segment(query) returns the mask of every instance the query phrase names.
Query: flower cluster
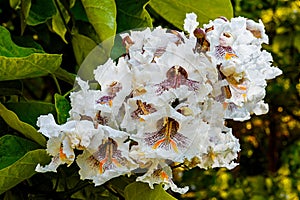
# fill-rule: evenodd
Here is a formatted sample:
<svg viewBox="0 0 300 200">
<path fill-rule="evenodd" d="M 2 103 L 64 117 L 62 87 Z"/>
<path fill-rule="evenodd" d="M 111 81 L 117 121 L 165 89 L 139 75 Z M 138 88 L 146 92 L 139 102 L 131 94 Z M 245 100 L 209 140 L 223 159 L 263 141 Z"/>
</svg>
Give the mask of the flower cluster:
<svg viewBox="0 0 300 200">
<path fill-rule="evenodd" d="M 70 117 L 64 125 L 56 125 L 53 115 L 40 116 L 37 123 L 41 132 L 48 138 L 47 151 L 53 157 L 49 165 L 35 167 L 38 172 L 55 171 L 59 165 L 65 164 L 71 165 L 75 160 L 80 169 L 79 173 L 82 179 L 91 179 L 96 185 L 100 185 L 113 178 L 122 175 L 138 174 L 137 181 L 147 182 L 152 189 L 154 184 L 163 184 L 165 189 L 171 188 L 174 192 L 185 193 L 189 187 L 179 188 L 172 182 L 172 164 L 177 163 L 188 163 L 192 167 L 208 168 L 215 167 L 225 167 L 231 170 L 238 164 L 234 162 L 240 149 L 238 139 L 233 136 L 231 129 L 224 125 L 225 119 L 242 120 L 249 119 L 251 113 L 262 114 L 268 112 L 268 105 L 263 102 L 265 94 L 266 80 L 271 79 L 281 74 L 281 70 L 271 66 L 272 57 L 269 53 L 261 49 L 261 45 L 268 42 L 268 38 L 264 31 L 264 25 L 242 17 L 234 18 L 229 21 L 222 17 L 210 22 L 202 28 L 198 28 L 197 16 L 192 13 L 187 15 L 183 25 L 187 34 L 159 27 L 152 30 L 148 28 L 142 31 L 133 31 L 121 35 L 123 44 L 126 50 L 125 54 L 116 61 L 108 59 L 106 63 L 94 70 L 95 81 L 100 85 L 101 90 L 91 88 L 88 81 L 84 81 L 77 77 L 76 81 L 81 89 L 70 94 L 71 104 Z M 74 150 L 80 150 L 80 155 L 75 154 Z"/>
</svg>

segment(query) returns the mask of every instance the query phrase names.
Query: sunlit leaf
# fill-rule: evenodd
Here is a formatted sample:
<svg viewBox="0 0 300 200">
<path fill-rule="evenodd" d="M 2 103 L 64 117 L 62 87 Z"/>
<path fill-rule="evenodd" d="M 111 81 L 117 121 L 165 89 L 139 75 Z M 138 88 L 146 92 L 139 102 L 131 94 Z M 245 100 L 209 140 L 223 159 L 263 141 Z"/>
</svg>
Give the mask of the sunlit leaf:
<svg viewBox="0 0 300 200">
<path fill-rule="evenodd" d="M 24 139 L 20 137 L 11 135 L 6 135 L 0 138 L 0 170 L 12 164 L 23 156 L 29 151 L 39 148 L 39 145 L 29 140 Z"/>
<path fill-rule="evenodd" d="M 54 95 L 55 101 L 55 107 L 57 114 L 57 119 L 59 124 L 62 124 L 66 122 L 69 117 L 69 111 L 71 108 L 71 106 L 69 102 L 65 97 L 58 94 L 56 94 Z"/>
<path fill-rule="evenodd" d="M 15 10 L 19 8 L 21 3 L 21 0 L 9 0 L 9 5 L 10 3 L 11 8 L 15 9 Z"/>
<path fill-rule="evenodd" d="M 26 57 L 18 58 L 9 58 L 1 56 L 0 57 L 0 67 L 1 65 L 0 74 L 0 80 L 10 80 L 30 78 L 42 76 L 44 76 L 50 73 L 54 73 L 59 67 L 61 63 L 62 59 L 61 55 L 55 54 L 36 53 Z"/>
<path fill-rule="evenodd" d="M 10 34 L 8 30 L 2 26 L 0 26 L 0 56 L 11 57 L 25 57 L 31 55 L 29 54 L 38 53 L 42 53 L 43 51 L 39 49 L 29 48 L 21 47 L 15 44 L 11 39 L 11 38 Z"/>
<path fill-rule="evenodd" d="M 39 128 L 36 126 L 37 118 L 41 115 L 51 113 L 55 116 L 55 108 L 54 104 L 43 102 L 33 101 L 30 101 L 26 102 L 13 102 L 5 103 L 5 107 L 15 113 L 21 121 L 25 122 L 36 128 Z"/>
<path fill-rule="evenodd" d="M 183 0 L 179 1 L 175 0 L 166 0 L 162 1 L 158 0 L 151 0 L 150 5 L 158 14 L 178 28 L 183 30 L 183 23 L 187 12 L 188 13 L 194 12 L 198 17 L 197 19 L 201 25 L 209 22 L 209 20 L 212 20 L 218 17 L 223 16 L 229 19 L 233 17 L 233 9 L 230 0 L 203 0 L 199 1 L 189 0 Z"/>
<path fill-rule="evenodd" d="M 92 24 L 100 39 L 103 41 L 113 36 L 116 32 L 116 8 L 115 1 L 113 0 L 82 0 L 82 3 L 90 23 Z"/>
<path fill-rule="evenodd" d="M 94 75 L 93 72 L 97 67 L 98 66 L 104 64 L 107 60 L 109 56 L 108 51 L 107 53 L 107 48 L 103 48 L 102 46 L 98 45 L 87 55 L 87 56 L 82 63 L 79 70 L 78 70 L 77 74 L 81 79 L 86 80 L 92 80 L 94 79 Z"/>
<path fill-rule="evenodd" d="M 116 0 L 117 8 L 117 32 L 121 32 L 132 29 L 148 27 L 152 27 L 152 21 L 151 17 L 147 11 L 146 12 L 145 7 L 149 2 L 149 0 L 126 0 L 128 1 L 120 0 Z"/>
<path fill-rule="evenodd" d="M 20 121 L 17 115 L 13 112 L 7 109 L 4 105 L 0 103 L 0 115 L 9 126 L 14 129 L 21 133 L 27 138 L 32 140 L 43 146 L 45 146 L 46 143 L 46 139 L 39 133 L 37 131 L 34 127 L 24 122 Z"/>
<path fill-rule="evenodd" d="M 72 45 L 73 49 L 77 64 L 80 65 L 89 53 L 95 48 L 97 44 L 90 38 L 84 35 L 80 34 L 76 31 L 74 31 L 72 35 Z"/>
<path fill-rule="evenodd" d="M 175 198 L 173 197 L 164 190 L 161 185 L 155 185 L 154 189 L 151 189 L 148 184 L 139 182 L 135 182 L 130 184 L 125 188 L 124 194 L 125 192 L 125 199 L 128 200 L 134 200 L 138 199 L 149 200 L 175 200 Z"/>
<path fill-rule="evenodd" d="M 60 1 L 57 1 L 57 4 L 59 5 L 55 5 L 57 10 L 56 14 L 53 16 L 52 21 L 52 27 L 53 31 L 59 35 L 65 43 L 68 43 L 66 39 L 65 40 L 65 35 L 67 31 L 67 27 L 66 26 L 70 19 L 71 18 L 68 12 Z M 59 9 L 60 11 L 60 12 L 58 11 Z M 63 16 L 63 20 L 62 18 Z"/>
<path fill-rule="evenodd" d="M 32 1 L 32 2 L 28 18 L 27 19 L 27 24 L 30 25 L 37 25 L 45 22 L 49 19 L 56 13 L 56 9 L 54 4 L 52 0 L 35 0 L 37 1 Z"/>
<path fill-rule="evenodd" d="M 51 54 L 43 53 L 43 51 L 37 49 L 20 47 L 13 43 L 11 39 L 10 34 L 4 27 L 0 26 L 0 78 L 1 81 L 6 80 L 12 80 L 19 79 L 30 78 L 47 75 L 48 73 L 52 73 L 58 69 L 61 63 L 62 59 L 62 55 L 56 54 Z"/>
<path fill-rule="evenodd" d="M 49 156 L 48 155 L 45 150 L 39 149 L 31 151 L 27 153 L 22 157 L 11 165 L 7 167 L 0 170 L 0 194 L 1 194 L 6 191 L 15 186 L 19 183 L 29 178 L 35 174 L 35 168 L 38 163 L 45 164 L 47 164 L 50 160 Z"/>
</svg>

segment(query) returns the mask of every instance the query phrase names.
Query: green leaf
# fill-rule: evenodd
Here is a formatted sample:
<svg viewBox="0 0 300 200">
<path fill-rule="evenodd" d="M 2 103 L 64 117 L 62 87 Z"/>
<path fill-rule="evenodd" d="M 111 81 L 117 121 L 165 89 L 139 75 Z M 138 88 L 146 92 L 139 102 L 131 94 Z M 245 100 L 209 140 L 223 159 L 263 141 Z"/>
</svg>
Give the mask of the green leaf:
<svg viewBox="0 0 300 200">
<path fill-rule="evenodd" d="M 56 13 L 56 9 L 54 4 L 52 0 L 35 0 L 37 1 L 32 1 L 32 2 L 28 18 L 27 19 L 27 24 L 30 25 L 34 26 L 45 22 L 52 17 Z"/>
<path fill-rule="evenodd" d="M 178 28 L 182 30 L 185 17 L 186 17 L 186 13 L 194 12 L 198 16 L 197 20 L 200 22 L 200 26 L 218 17 L 223 16 L 229 19 L 233 17 L 233 9 L 230 0 L 203 0 L 199 1 L 189 0 L 183 0 L 179 1 L 175 0 L 166 0 L 162 1 L 158 0 L 151 0 L 149 5 L 161 16 Z"/>
<path fill-rule="evenodd" d="M 146 12 L 145 7 L 149 2 L 149 0 L 126 0 L 128 1 L 120 0 L 116 0 L 117 8 L 117 32 L 121 32 L 126 31 L 132 29 L 148 27 L 152 27 L 152 21 L 151 17 L 147 11 Z"/>
<path fill-rule="evenodd" d="M 57 54 L 36 53 L 26 57 L 14 58 L 9 58 L 1 56 L 0 57 L 0 67 L 1 65 L 0 74 L 0 80 L 13 80 L 20 79 L 31 78 L 48 75 L 49 73 L 53 73 L 58 69 L 60 65 L 62 60 L 62 56 L 58 54 Z"/>
<path fill-rule="evenodd" d="M 121 56 L 125 54 L 126 54 L 126 49 L 124 45 L 122 43 L 122 37 L 120 35 L 116 35 L 113 48 L 112 49 L 110 56 L 111 59 L 113 60 L 117 59 Z"/>
<path fill-rule="evenodd" d="M 66 39 L 65 40 L 65 35 L 67 31 L 67 29 L 65 25 L 66 22 L 66 24 L 69 22 L 70 18 L 68 11 L 65 8 L 60 2 L 61 1 L 57 1 L 58 5 L 55 5 L 57 10 L 56 14 L 53 16 L 52 21 L 52 27 L 53 31 L 59 35 L 66 44 L 68 43 Z M 61 12 L 61 13 L 58 11 L 59 9 Z M 63 17 L 64 19 L 61 18 Z M 61 15 L 62 13 L 62 17 Z"/>
<path fill-rule="evenodd" d="M 35 168 L 38 163 L 41 163 L 42 165 L 47 164 L 50 160 L 50 159 L 46 151 L 41 149 L 37 149 L 37 150 L 30 151 L 27 153 L 17 161 L 15 162 L 11 165 L 7 167 L 0 170 L 0 194 L 1 194 L 15 186 L 21 182 L 29 178 L 35 174 Z"/>
<path fill-rule="evenodd" d="M 31 4 L 31 0 L 21 0 L 21 35 L 23 35 L 27 22 L 28 17 L 30 12 Z"/>
<path fill-rule="evenodd" d="M 91 38 L 87 37 L 84 35 L 80 34 L 76 31 L 73 31 L 72 38 L 72 44 L 73 50 L 76 60 L 77 64 L 80 66 L 86 57 L 97 45 Z"/>
<path fill-rule="evenodd" d="M 69 111 L 71 108 L 71 106 L 69 102 L 65 97 L 58 94 L 56 94 L 54 95 L 55 101 L 55 106 L 57 114 L 57 119 L 59 124 L 62 124 L 66 122 L 69 117 Z"/>
<path fill-rule="evenodd" d="M 116 5 L 114 0 L 82 0 L 82 4 L 84 8 L 90 23 L 92 24 L 101 41 L 107 40 L 109 38 L 115 35 L 116 31 Z M 112 45 L 112 41 L 110 41 L 108 45 Z"/>
<path fill-rule="evenodd" d="M 97 67 L 98 66 L 104 64 L 107 60 L 109 56 L 107 48 L 103 48 L 102 46 L 98 45 L 87 55 L 87 56 L 82 63 L 77 73 L 77 76 L 81 78 L 83 80 L 92 80 L 94 79 L 94 75 L 93 72 Z"/>
<path fill-rule="evenodd" d="M 24 47 L 31 48 L 35 49 L 36 51 L 40 50 L 40 52 L 44 52 L 43 49 L 43 47 L 33 39 L 32 35 L 27 35 L 19 36 L 13 35 L 13 40 L 15 44 L 23 47 L 24 49 Z"/>
<path fill-rule="evenodd" d="M 76 75 L 65 70 L 61 68 L 58 68 L 54 73 L 55 76 L 61 80 L 62 80 L 72 85 L 73 85 L 75 81 Z"/>
<path fill-rule="evenodd" d="M 46 144 L 46 139 L 39 133 L 38 133 L 34 127 L 24 122 L 20 121 L 17 115 L 13 112 L 7 109 L 4 105 L 0 103 L 0 115 L 8 125 L 12 128 L 16 130 L 22 134 L 27 138 L 32 140 L 43 146 L 47 145 Z"/>
<path fill-rule="evenodd" d="M 18 116 L 19 120 L 23 121 L 23 122 L 27 123 L 36 128 L 39 128 L 36 126 L 37 118 L 41 115 L 45 115 L 51 112 L 54 116 L 55 114 L 55 108 L 54 104 L 43 102 L 34 101 L 31 101 L 27 102 L 15 102 L 5 103 L 5 107 L 10 110 L 12 111 Z"/>
<path fill-rule="evenodd" d="M 32 48 L 28 48 L 20 47 L 13 43 L 11 39 L 9 31 L 4 28 L 5 27 L 0 26 L 0 78 L 1 81 L 6 80 L 11 80 L 29 78 L 44 76 L 48 74 L 48 73 L 52 73 L 58 69 L 61 63 L 62 59 L 62 55 L 58 54 L 47 54 L 40 50 Z"/>
<path fill-rule="evenodd" d="M 77 0 L 75 3 L 74 8 L 73 6 L 71 10 L 73 14 L 75 19 L 78 20 L 84 21 L 85 22 L 89 22 L 88 18 L 85 11 L 81 1 L 79 0 Z"/>
<path fill-rule="evenodd" d="M 20 7 L 21 1 L 22 0 L 9 0 L 10 7 L 16 10 Z"/>
<path fill-rule="evenodd" d="M 34 150 L 39 148 L 39 145 L 35 143 L 17 136 L 10 135 L 6 135 L 0 138 L 0 170 L 12 164 L 23 156 L 29 151 Z"/>
<path fill-rule="evenodd" d="M 175 198 L 173 197 L 164 190 L 161 185 L 155 185 L 154 189 L 151 189 L 148 184 L 140 182 L 136 182 L 129 184 L 125 189 L 125 199 L 128 200 L 134 200 L 138 199 L 149 200 L 175 200 Z"/>
<path fill-rule="evenodd" d="M 42 53 L 43 51 L 38 49 L 30 48 L 26 48 L 17 46 L 12 40 L 10 34 L 8 30 L 2 26 L 0 26 L 0 56 L 11 57 L 25 57 L 31 55 L 29 54 L 38 53 Z"/>
</svg>

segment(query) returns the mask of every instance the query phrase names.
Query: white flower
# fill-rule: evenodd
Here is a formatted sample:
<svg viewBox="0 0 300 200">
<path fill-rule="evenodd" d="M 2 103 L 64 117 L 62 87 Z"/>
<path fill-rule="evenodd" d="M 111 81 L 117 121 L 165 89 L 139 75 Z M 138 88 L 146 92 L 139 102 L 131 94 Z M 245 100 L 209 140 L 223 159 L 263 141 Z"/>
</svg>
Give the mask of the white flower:
<svg viewBox="0 0 300 200">
<path fill-rule="evenodd" d="M 122 104 L 125 99 L 130 93 L 132 89 L 131 86 L 132 75 L 129 68 L 124 59 L 120 58 L 117 65 L 110 59 L 103 65 L 98 66 L 96 70 L 94 70 L 95 78 L 101 86 L 101 90 L 105 95 L 101 97 L 97 100 L 97 103 L 104 105 L 111 108 L 113 114 L 117 115 Z"/>
<path fill-rule="evenodd" d="M 37 123 L 37 125 L 40 129 L 37 131 L 40 132 L 45 136 L 49 138 L 53 137 L 57 137 L 59 136 L 61 132 L 68 131 L 74 127 L 76 122 L 77 121 L 71 121 L 65 124 L 61 125 L 56 124 L 55 120 L 52 114 L 47 114 L 49 115 L 42 115 L 38 118 Z"/>
<path fill-rule="evenodd" d="M 199 167 L 207 169 L 207 168 L 224 167 L 229 168 L 227 169 L 232 169 L 238 165 L 238 164 L 233 161 L 237 158 L 237 152 L 240 151 L 240 146 L 238 140 L 232 134 L 231 129 L 226 129 L 222 131 L 220 128 L 211 128 L 213 129 L 209 130 L 208 136 L 206 141 L 205 141 L 207 145 L 207 150 L 205 154 L 200 157 L 201 162 L 198 165 Z"/>
<path fill-rule="evenodd" d="M 97 105 L 97 101 L 103 94 L 101 91 L 97 90 L 91 90 L 88 82 L 82 80 L 78 77 L 77 76 L 76 80 L 81 89 L 75 92 L 72 92 L 70 96 L 71 104 L 71 110 L 69 111 L 70 115 L 70 119 L 76 120 L 80 120 L 83 116 L 88 116 L 92 118 L 97 114 L 98 110 Z"/>
<path fill-rule="evenodd" d="M 124 143 L 128 136 L 126 133 L 109 128 L 110 127 L 101 126 L 97 128 L 99 130 L 98 134 L 94 135 L 93 139 L 87 149 L 82 154 L 78 156 L 76 161 L 80 169 L 79 173 L 82 179 L 92 179 L 96 186 L 100 185 L 113 178 L 121 175 L 130 174 L 132 170 L 136 169 L 138 165 L 133 162 L 129 157 L 129 142 Z"/>
<path fill-rule="evenodd" d="M 191 145 L 193 140 L 199 136 L 199 132 L 195 131 L 199 127 L 201 122 L 195 121 L 193 116 L 194 114 L 192 108 L 185 107 L 190 110 L 188 111 L 187 116 L 183 115 L 184 109 L 181 114 L 178 107 L 178 111 L 173 108 L 169 106 L 169 108 L 162 109 L 152 114 L 144 116 L 145 124 L 143 127 L 139 127 L 137 131 L 137 135 L 134 135 L 131 137 L 139 143 L 140 149 L 144 153 L 146 158 L 161 159 L 168 159 L 175 162 L 182 162 L 186 158 L 191 158 L 195 156 L 195 154 L 191 155 L 187 154 L 187 152 L 194 152 L 188 150 L 196 147 Z"/>
<path fill-rule="evenodd" d="M 170 188 L 171 188 L 172 191 L 182 194 L 186 193 L 188 191 L 189 187 L 187 186 L 183 188 L 178 188 L 172 180 L 172 169 L 164 163 L 159 161 L 151 164 L 148 171 L 144 175 L 137 178 L 137 181 L 148 183 L 150 188 L 153 189 L 154 189 L 154 184 L 163 184 L 163 188 L 166 190 Z"/>
<path fill-rule="evenodd" d="M 47 142 L 47 151 L 52 157 L 52 158 L 51 162 L 47 165 L 43 167 L 39 164 L 37 165 L 35 170 L 38 172 L 44 172 L 51 171 L 56 172 L 57 167 L 63 164 L 68 164 L 68 166 L 72 164 L 75 158 L 75 156 L 70 139 L 63 133 L 65 132 L 61 132 L 58 136 L 51 137 Z"/>
<path fill-rule="evenodd" d="M 199 24 L 200 23 L 196 21 L 197 17 L 198 16 L 194 13 L 188 13 L 190 14 L 186 14 L 186 17 L 184 21 L 184 30 L 188 32 L 191 35 L 189 36 L 193 36 L 193 33 L 195 29 L 196 29 Z"/>
<path fill-rule="evenodd" d="M 73 149 L 77 149 L 82 150 L 86 149 L 89 145 L 94 135 L 98 134 L 98 130 L 94 128 L 96 127 L 92 121 L 84 120 L 80 120 L 82 121 L 77 121 L 77 122 L 72 132 L 71 130 L 65 133 L 68 138 L 69 136 L 69 139 L 72 145 L 71 145 Z"/>
</svg>

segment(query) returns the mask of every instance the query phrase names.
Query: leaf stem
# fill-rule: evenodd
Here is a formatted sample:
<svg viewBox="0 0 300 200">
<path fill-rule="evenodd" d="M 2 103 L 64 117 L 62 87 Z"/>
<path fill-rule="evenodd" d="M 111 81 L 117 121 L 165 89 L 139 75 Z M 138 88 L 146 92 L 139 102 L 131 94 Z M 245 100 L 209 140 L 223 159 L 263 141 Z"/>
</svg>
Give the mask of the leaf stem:
<svg viewBox="0 0 300 200">
<path fill-rule="evenodd" d="M 58 81 L 55 75 L 56 74 L 52 74 L 53 79 L 57 87 L 59 95 L 60 94 L 61 95 L 62 94 L 61 89 L 59 85 Z"/>
</svg>

